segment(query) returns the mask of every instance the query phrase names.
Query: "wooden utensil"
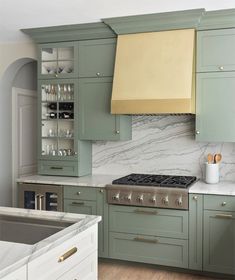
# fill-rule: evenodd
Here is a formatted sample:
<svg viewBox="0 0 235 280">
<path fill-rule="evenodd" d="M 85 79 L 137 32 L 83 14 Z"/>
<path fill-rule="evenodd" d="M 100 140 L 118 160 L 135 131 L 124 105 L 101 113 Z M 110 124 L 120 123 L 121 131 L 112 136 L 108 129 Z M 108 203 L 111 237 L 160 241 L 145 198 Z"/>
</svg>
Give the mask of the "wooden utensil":
<svg viewBox="0 0 235 280">
<path fill-rule="evenodd" d="M 207 160 L 209 164 L 212 164 L 214 162 L 214 158 L 212 154 L 209 153 L 207 156 Z"/>
<path fill-rule="evenodd" d="M 214 157 L 214 163 L 217 163 L 221 161 L 222 157 L 222 155 L 220 154 L 215 154 Z"/>
</svg>

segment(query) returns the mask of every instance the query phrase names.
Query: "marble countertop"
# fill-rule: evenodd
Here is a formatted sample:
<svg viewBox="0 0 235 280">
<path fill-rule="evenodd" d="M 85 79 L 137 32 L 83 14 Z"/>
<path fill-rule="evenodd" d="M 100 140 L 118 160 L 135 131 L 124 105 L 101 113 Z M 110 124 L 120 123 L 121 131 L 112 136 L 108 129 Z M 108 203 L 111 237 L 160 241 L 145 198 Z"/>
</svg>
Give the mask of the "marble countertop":
<svg viewBox="0 0 235 280">
<path fill-rule="evenodd" d="M 17 178 L 17 182 L 28 183 L 47 184 L 50 184 L 72 186 L 86 186 L 93 187 L 102 188 L 109 184 L 115 179 L 122 177 L 122 175 L 110 175 L 95 174 L 86 176 L 78 177 L 72 177 L 52 176 L 34 175 L 22 177 L 18 179 Z"/>
<path fill-rule="evenodd" d="M 0 279 L 10 273 L 16 270 L 34 259 L 44 253 L 59 245 L 63 242 L 69 239 L 93 225 L 101 221 L 101 217 L 99 216 L 76 214 L 57 212 L 53 212 L 34 210 L 23 209 L 6 207 L 0 207 L 0 215 L 24 217 L 49 220 L 65 222 L 69 222 L 73 223 L 71 226 L 67 227 L 60 231 L 43 240 L 31 245 L 8 242 L 0 241 Z"/>
<path fill-rule="evenodd" d="M 194 185 L 190 187 L 189 192 L 190 193 L 204 194 L 219 195 L 224 195 L 235 196 L 235 182 L 229 181 L 222 181 L 216 184 L 208 184 L 201 180 L 200 180 L 194 184 Z"/>
<path fill-rule="evenodd" d="M 107 175 L 95 174 L 87 176 L 79 177 L 67 177 L 51 176 L 33 175 L 19 178 L 16 182 L 32 183 L 45 184 L 49 184 L 73 186 L 83 186 L 94 187 L 105 188 L 106 185 L 111 183 L 115 179 L 126 175 Z M 228 195 L 235 196 L 235 182 L 229 181 L 222 181 L 217 184 L 208 184 L 199 179 L 189 190 L 189 193 L 207 194 L 224 195 Z"/>
</svg>

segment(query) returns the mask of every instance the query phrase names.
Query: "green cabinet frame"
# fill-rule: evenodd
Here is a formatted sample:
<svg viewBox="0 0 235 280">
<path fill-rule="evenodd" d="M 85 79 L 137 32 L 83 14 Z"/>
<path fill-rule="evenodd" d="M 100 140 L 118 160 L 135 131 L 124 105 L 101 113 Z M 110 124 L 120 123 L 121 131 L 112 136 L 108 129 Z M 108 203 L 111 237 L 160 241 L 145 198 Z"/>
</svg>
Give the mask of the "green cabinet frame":
<svg viewBox="0 0 235 280">
<path fill-rule="evenodd" d="M 228 274 L 235 274 L 235 212 L 228 212 L 216 211 L 204 210 L 204 236 L 203 267 L 204 272 L 205 271 Z"/>
<path fill-rule="evenodd" d="M 211 30 L 201 31 L 197 32 L 197 72 L 210 72 L 235 71 L 235 51 L 234 53 L 235 45 L 235 27 L 230 29 L 225 29 Z"/>
<path fill-rule="evenodd" d="M 203 237 L 203 195 L 197 194 L 189 194 L 189 268 L 193 270 L 197 270 L 202 271 L 202 260 L 203 258 L 202 253 L 203 241 L 202 243 Z"/>
<path fill-rule="evenodd" d="M 116 38 L 110 39 L 88 40 L 83 41 L 79 41 L 78 46 L 78 64 L 79 70 L 78 72 L 79 78 L 98 77 L 109 77 L 113 76 L 115 56 L 116 46 Z"/>
<path fill-rule="evenodd" d="M 86 186 L 80 187 L 64 186 L 64 211 L 66 212 L 83 214 L 92 215 L 98 215 L 102 216 L 102 220 L 98 226 L 98 253 L 99 257 L 108 257 L 108 205 L 106 201 L 106 193 L 105 189 L 101 188 L 97 188 Z"/>
<path fill-rule="evenodd" d="M 39 79 L 68 78 L 77 78 L 78 76 L 78 43 L 79 42 L 76 41 L 72 42 L 62 42 L 58 43 L 40 44 L 38 46 L 38 59 L 39 57 L 38 64 L 38 77 Z M 43 49 L 47 49 L 49 50 L 54 48 L 56 49 L 65 48 L 72 48 L 73 50 L 73 59 L 72 57 L 73 68 L 71 73 L 62 72 L 60 73 L 57 71 L 53 73 L 43 74 L 42 73 L 42 64 L 43 62 L 41 58 L 42 50 Z M 57 66 L 58 69 L 58 61 L 64 62 L 68 61 L 68 59 L 62 60 L 64 59 L 59 60 L 58 56 L 58 54 L 56 59 L 51 61 L 46 61 L 50 63 L 49 64 L 54 62 Z"/>
<path fill-rule="evenodd" d="M 213 141 L 226 142 L 235 142 L 235 93 L 235 72 L 227 72 L 219 73 L 213 72 L 211 73 L 197 73 L 197 88 L 196 111 L 196 140 L 203 141 L 208 141 L 215 142 Z"/>
<path fill-rule="evenodd" d="M 79 80 L 79 117 L 80 121 L 79 138 L 85 140 L 127 140 L 131 139 L 131 116 L 112 115 L 110 114 L 112 83 L 112 78 L 84 78 Z"/>
</svg>

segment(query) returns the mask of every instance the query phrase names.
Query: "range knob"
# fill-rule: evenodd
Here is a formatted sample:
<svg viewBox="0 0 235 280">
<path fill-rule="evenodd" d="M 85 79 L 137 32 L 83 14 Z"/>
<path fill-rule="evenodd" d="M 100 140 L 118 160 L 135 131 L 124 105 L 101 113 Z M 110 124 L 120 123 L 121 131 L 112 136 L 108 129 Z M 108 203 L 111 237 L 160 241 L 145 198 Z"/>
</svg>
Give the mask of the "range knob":
<svg viewBox="0 0 235 280">
<path fill-rule="evenodd" d="M 119 193 L 115 194 L 113 197 L 112 195 L 112 200 L 114 200 L 118 201 L 120 197 L 120 194 Z"/>
<path fill-rule="evenodd" d="M 151 199 L 150 197 L 150 202 L 155 203 L 156 201 L 156 196 L 154 195 Z"/>
<path fill-rule="evenodd" d="M 169 204 L 169 200 L 168 196 L 165 196 L 162 201 L 163 201 L 164 204 L 167 205 Z"/>
<path fill-rule="evenodd" d="M 130 202 L 132 197 L 132 195 L 130 194 L 126 196 L 125 199 Z"/>
<path fill-rule="evenodd" d="M 178 205 L 178 206 L 182 206 L 182 196 L 181 196 L 176 200 Z"/>
<path fill-rule="evenodd" d="M 143 194 L 142 194 L 138 196 L 137 199 L 138 202 L 143 202 Z"/>
</svg>

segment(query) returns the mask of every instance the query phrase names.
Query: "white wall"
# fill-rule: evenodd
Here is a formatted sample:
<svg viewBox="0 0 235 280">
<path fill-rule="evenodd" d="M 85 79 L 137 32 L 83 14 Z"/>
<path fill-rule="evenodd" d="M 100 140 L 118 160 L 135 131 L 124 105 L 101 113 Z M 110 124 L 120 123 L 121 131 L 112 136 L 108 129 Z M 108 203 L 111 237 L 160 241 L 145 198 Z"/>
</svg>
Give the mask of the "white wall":
<svg viewBox="0 0 235 280">
<path fill-rule="evenodd" d="M 36 59 L 36 49 L 34 44 L 30 43 L 26 43 L 20 44 L 13 43 L 9 44 L 4 44 L 0 45 L 0 206 L 11 206 L 11 188 L 12 184 L 11 179 L 12 171 L 11 173 L 12 166 L 11 162 L 12 152 L 12 148 L 11 141 L 12 143 L 11 132 L 11 103 L 12 99 L 11 98 L 13 81 L 17 73 L 22 66 Z"/>
<path fill-rule="evenodd" d="M 24 65 L 23 65 L 17 73 L 14 79 L 13 83 L 13 87 L 30 90 L 37 90 L 37 65 L 36 61 L 28 63 Z"/>
</svg>

